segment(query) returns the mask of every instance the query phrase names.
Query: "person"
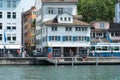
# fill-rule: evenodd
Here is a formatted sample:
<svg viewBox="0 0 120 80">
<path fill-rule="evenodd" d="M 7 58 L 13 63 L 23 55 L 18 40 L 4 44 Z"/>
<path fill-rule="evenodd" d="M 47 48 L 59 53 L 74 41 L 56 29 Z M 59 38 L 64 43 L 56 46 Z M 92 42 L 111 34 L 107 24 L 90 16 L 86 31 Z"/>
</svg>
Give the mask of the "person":
<svg viewBox="0 0 120 80">
<path fill-rule="evenodd" d="M 92 52 L 91 51 L 93 58 L 95 55 L 95 51 L 93 49 Z"/>
<path fill-rule="evenodd" d="M 13 57 L 9 50 L 8 51 L 8 57 Z"/>
<path fill-rule="evenodd" d="M 25 57 L 29 57 L 29 56 L 26 51 L 27 50 L 24 51 Z"/>
<path fill-rule="evenodd" d="M 21 55 L 20 50 L 17 50 L 18 57 L 22 56 Z"/>
<path fill-rule="evenodd" d="M 113 50 L 111 50 L 111 55 L 113 58 Z"/>
<path fill-rule="evenodd" d="M 73 57 L 73 52 L 70 48 L 70 56 Z"/>
<path fill-rule="evenodd" d="M 48 58 L 52 58 L 52 53 L 50 53 L 52 52 L 48 53 Z"/>
</svg>

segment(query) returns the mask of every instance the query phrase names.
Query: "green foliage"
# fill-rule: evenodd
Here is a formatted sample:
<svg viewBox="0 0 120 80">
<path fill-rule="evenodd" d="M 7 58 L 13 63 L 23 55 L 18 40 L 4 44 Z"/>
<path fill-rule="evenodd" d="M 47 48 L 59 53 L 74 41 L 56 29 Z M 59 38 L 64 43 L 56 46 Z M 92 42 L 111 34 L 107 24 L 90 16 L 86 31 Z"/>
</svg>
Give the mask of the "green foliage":
<svg viewBox="0 0 120 80">
<path fill-rule="evenodd" d="M 82 15 L 83 16 L 83 20 L 88 22 L 98 20 L 109 21 L 113 21 L 113 19 L 115 12 L 114 8 L 115 6 L 115 2 L 114 1 L 116 0 L 79 0 L 78 7 L 78 14 Z"/>
</svg>

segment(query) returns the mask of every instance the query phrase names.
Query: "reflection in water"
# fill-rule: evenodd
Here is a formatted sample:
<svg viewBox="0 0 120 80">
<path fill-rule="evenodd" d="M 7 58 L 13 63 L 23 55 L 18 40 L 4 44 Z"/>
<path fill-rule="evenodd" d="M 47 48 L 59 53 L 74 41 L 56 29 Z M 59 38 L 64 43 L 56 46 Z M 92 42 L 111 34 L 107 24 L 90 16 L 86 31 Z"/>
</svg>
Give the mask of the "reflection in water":
<svg viewBox="0 0 120 80">
<path fill-rule="evenodd" d="M 5 66 L 0 66 L 0 80 L 120 80 L 120 76 L 119 75 L 120 71 L 119 70 L 120 66 L 115 65 L 113 66 L 101 66 L 103 65 L 99 66 L 72 66 L 74 67 L 70 66 L 56 66 L 58 67 L 52 66 L 33 66 L 29 65 L 27 66 L 19 65 L 15 66 L 17 65 L 11 66 L 12 65 L 7 66 L 9 65 L 3 65 Z"/>
</svg>

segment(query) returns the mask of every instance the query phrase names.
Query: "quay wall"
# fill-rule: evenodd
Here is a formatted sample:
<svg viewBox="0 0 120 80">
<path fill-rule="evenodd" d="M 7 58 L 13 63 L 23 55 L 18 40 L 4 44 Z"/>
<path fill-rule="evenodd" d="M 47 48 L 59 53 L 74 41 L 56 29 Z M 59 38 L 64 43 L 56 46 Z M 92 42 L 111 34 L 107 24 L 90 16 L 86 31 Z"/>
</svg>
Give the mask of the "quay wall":
<svg viewBox="0 0 120 80">
<path fill-rule="evenodd" d="M 92 65 L 101 64 L 105 65 L 110 64 L 119 64 L 120 66 L 120 57 L 110 57 L 112 58 L 108 57 L 98 57 L 100 58 L 94 57 L 90 57 L 86 60 L 84 60 L 81 58 L 76 58 L 76 59 L 73 57 L 64 58 L 58 57 L 53 58 L 55 57 L 51 58 L 43 57 L 24 57 L 26 58 L 16 57 L 11 58 L 5 57 L 0 57 L 0 65 L 4 64 L 7 65 L 7 64 L 10 65 L 64 65 L 69 64 L 69 65 L 73 64 L 76 65 L 74 64 L 79 65 Z"/>
<path fill-rule="evenodd" d="M 27 58 L 15 57 L 11 58 L 5 57 L 0 57 L 0 64 L 6 64 L 10 65 L 8 64 L 13 65 L 20 65 L 18 64 L 23 65 L 33 65 L 37 63 L 35 62 L 37 62 L 35 57 L 28 57 L 30 58 L 26 57 Z M 41 62 L 43 61 L 39 62 L 39 64 L 43 64 Z"/>
</svg>

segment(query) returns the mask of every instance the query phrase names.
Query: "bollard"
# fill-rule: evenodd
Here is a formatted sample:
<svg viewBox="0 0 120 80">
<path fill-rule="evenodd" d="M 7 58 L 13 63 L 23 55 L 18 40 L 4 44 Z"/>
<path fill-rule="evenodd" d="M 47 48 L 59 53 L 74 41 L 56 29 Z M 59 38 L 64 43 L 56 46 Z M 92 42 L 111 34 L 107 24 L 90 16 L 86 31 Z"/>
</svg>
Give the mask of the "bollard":
<svg viewBox="0 0 120 80">
<path fill-rule="evenodd" d="M 96 65 L 98 65 L 98 57 L 96 57 Z"/>
<path fill-rule="evenodd" d="M 72 66 L 74 66 L 74 60 L 72 56 Z"/>
<path fill-rule="evenodd" d="M 57 66 L 57 56 L 55 59 L 55 66 Z"/>
</svg>

